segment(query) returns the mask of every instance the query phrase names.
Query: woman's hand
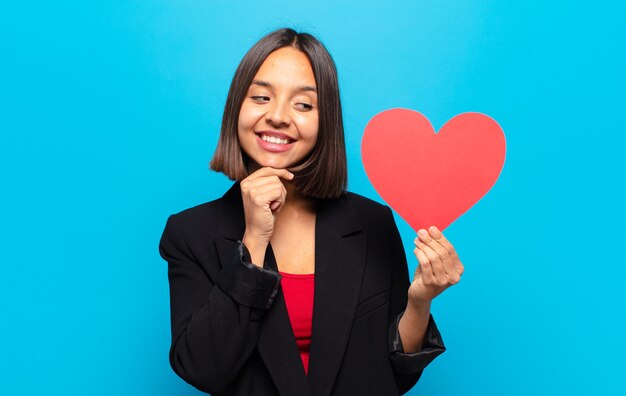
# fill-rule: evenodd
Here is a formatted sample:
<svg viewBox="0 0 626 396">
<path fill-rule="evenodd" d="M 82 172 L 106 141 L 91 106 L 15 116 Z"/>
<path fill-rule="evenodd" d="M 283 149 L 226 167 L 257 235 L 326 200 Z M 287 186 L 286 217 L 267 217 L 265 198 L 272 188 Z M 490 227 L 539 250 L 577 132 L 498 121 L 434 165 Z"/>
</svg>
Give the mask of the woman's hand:
<svg viewBox="0 0 626 396">
<path fill-rule="evenodd" d="M 429 305 L 430 301 L 450 286 L 459 282 L 464 270 L 464 268 L 453 246 L 435 226 L 431 226 L 428 231 L 424 230 L 419 230 L 418 235 L 414 242 L 416 247 L 414 252 L 419 263 L 419 265 L 415 272 L 413 280 L 408 292 L 409 302 L 418 306 Z"/>
<path fill-rule="evenodd" d="M 254 172 L 240 182 L 244 210 L 246 227 L 242 242 L 246 245 L 251 254 L 253 263 L 260 265 L 263 261 L 265 250 L 273 233 L 275 217 L 284 205 L 286 198 L 286 190 L 280 179 L 292 180 L 294 175 L 285 169 L 277 169 L 269 167 L 264 167 Z"/>
</svg>

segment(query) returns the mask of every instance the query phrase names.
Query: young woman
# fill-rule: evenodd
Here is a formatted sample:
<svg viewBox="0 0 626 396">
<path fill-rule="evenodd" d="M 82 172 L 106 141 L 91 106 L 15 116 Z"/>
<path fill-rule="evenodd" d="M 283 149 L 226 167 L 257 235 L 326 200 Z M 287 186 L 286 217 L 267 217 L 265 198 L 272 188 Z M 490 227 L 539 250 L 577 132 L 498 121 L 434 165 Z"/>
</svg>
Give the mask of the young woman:
<svg viewBox="0 0 626 396">
<path fill-rule="evenodd" d="M 389 207 L 346 191 L 347 170 L 340 99 L 334 62 L 324 46 L 313 36 L 283 28 L 264 37 L 249 50 L 236 70 L 226 102 L 220 138 L 210 167 L 236 181 L 222 198 L 170 215 L 160 242 L 160 253 L 169 265 L 172 335 L 170 362 L 176 374 L 198 389 L 217 395 L 394 395 L 406 393 L 418 380 L 425 366 L 446 349 L 429 310 L 432 299 L 459 280 L 464 269 L 453 247 L 436 227 L 417 232 L 415 253 L 419 265 L 410 283 L 402 242 Z"/>
</svg>

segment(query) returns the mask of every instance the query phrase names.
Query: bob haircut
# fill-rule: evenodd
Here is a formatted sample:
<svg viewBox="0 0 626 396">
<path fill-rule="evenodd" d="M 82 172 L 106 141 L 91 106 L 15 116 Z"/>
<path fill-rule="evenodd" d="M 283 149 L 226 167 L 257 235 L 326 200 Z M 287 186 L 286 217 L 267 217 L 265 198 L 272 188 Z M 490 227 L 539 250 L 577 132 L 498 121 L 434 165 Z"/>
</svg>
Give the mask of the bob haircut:
<svg viewBox="0 0 626 396">
<path fill-rule="evenodd" d="M 335 198 L 340 196 L 347 186 L 347 166 L 343 124 L 336 66 L 331 56 L 322 43 L 310 34 L 297 32 L 289 28 L 283 28 L 268 34 L 258 41 L 246 54 L 239 65 L 232 80 L 226 101 L 218 144 L 210 164 L 210 169 L 223 173 L 232 180 L 241 181 L 249 175 L 247 155 L 242 151 L 238 137 L 238 121 L 241 107 L 254 77 L 262 64 L 271 53 L 281 48 L 290 46 L 304 53 L 309 59 L 315 78 L 318 100 L 318 114 L 319 118 L 317 142 L 311 153 L 300 163 L 289 169 L 295 176 L 293 181 L 297 190 L 307 196 L 318 199 Z"/>
</svg>

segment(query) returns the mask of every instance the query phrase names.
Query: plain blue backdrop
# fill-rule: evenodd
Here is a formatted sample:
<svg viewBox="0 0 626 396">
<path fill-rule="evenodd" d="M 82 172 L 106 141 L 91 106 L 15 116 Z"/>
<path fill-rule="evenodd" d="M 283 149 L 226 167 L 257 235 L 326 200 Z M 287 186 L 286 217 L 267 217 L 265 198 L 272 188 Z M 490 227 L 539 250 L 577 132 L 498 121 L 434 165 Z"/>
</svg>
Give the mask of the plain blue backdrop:
<svg viewBox="0 0 626 396">
<path fill-rule="evenodd" d="M 620 1 L 395 1 L 383 2 L 92 1 L 26 2 L 5 0 L 0 7 L 0 170 L 1 174 L 0 385 L 1 395 L 199 395 L 172 372 L 167 359 L 170 338 L 167 266 L 158 253 L 158 242 L 168 215 L 221 196 L 231 182 L 207 168 L 216 143 L 227 90 L 239 60 L 254 42 L 273 29 L 287 25 L 317 35 L 334 55 L 339 71 L 349 157 L 349 190 L 380 200 L 365 175 L 360 158 L 360 141 L 367 120 L 382 110 L 399 106 L 421 111 L 438 129 L 455 114 L 470 111 L 484 112 L 500 122 L 507 137 L 507 159 L 499 181 L 485 198 L 446 230 L 467 268 L 462 282 L 437 298 L 432 309 L 449 350 L 429 366 L 411 395 L 620 395 L 625 393 L 626 314 L 624 220 L 624 174 L 625 9 Z M 413 231 L 397 217 L 412 272 L 417 264 L 412 252 Z"/>
</svg>

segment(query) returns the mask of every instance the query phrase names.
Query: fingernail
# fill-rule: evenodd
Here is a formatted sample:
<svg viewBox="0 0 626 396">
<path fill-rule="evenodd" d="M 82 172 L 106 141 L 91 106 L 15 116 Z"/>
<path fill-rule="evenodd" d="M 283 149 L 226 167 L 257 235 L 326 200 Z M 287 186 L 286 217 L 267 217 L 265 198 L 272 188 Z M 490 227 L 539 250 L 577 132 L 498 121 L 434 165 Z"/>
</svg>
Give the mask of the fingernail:
<svg viewBox="0 0 626 396">
<path fill-rule="evenodd" d="M 421 229 L 418 231 L 418 235 L 422 236 L 423 237 L 424 237 L 429 234 L 425 231 L 427 230 Z"/>
</svg>

